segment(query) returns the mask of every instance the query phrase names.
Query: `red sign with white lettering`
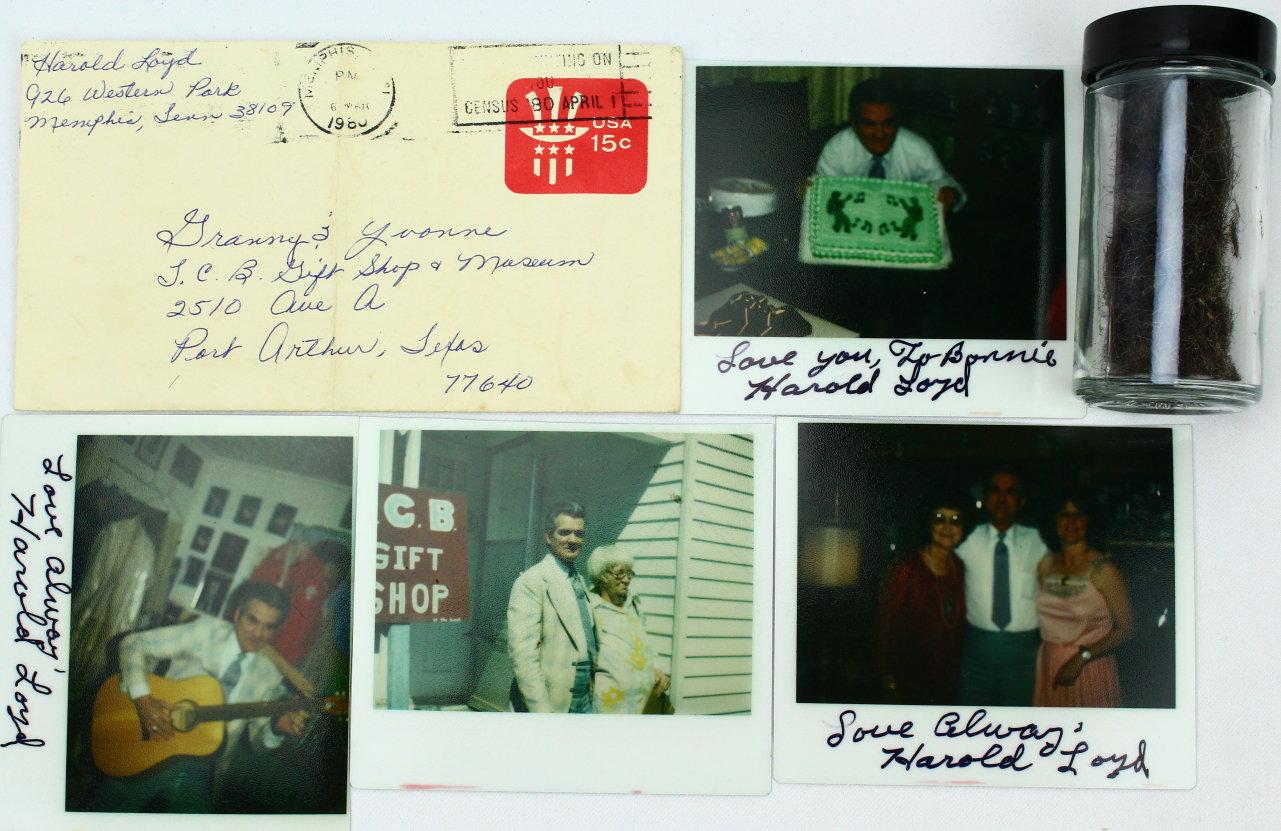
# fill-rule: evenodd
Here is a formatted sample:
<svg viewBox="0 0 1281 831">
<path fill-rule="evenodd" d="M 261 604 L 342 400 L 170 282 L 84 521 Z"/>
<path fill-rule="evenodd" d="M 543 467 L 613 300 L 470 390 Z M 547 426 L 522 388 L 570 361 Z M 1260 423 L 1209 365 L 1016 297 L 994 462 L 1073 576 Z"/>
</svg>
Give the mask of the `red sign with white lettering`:
<svg viewBox="0 0 1281 831">
<path fill-rule="evenodd" d="M 379 512 L 376 551 L 376 582 L 375 617 L 376 623 L 399 623 L 429 621 L 462 621 L 469 616 L 469 584 L 468 543 L 465 494 L 434 491 L 383 484 L 379 486 Z"/>
<path fill-rule="evenodd" d="M 649 94 L 645 84 L 633 79 L 585 78 L 523 78 L 510 83 L 507 92 L 505 155 L 505 182 L 512 192 L 531 194 L 627 194 L 639 192 L 647 181 Z"/>
</svg>

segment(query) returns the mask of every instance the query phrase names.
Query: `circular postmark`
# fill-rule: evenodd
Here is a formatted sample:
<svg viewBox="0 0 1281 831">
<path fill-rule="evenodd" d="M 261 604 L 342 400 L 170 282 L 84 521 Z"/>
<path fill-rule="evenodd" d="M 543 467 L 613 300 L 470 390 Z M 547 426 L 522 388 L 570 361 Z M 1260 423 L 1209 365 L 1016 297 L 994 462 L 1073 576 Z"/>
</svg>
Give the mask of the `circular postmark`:
<svg viewBox="0 0 1281 831">
<path fill-rule="evenodd" d="M 299 101 L 304 112 L 313 125 L 326 134 L 360 136 L 372 134 L 385 124 L 395 106 L 396 90 L 394 77 L 380 69 L 374 53 L 368 47 L 351 43 L 336 43 L 317 50 L 309 60 L 308 70 L 299 83 Z"/>
</svg>

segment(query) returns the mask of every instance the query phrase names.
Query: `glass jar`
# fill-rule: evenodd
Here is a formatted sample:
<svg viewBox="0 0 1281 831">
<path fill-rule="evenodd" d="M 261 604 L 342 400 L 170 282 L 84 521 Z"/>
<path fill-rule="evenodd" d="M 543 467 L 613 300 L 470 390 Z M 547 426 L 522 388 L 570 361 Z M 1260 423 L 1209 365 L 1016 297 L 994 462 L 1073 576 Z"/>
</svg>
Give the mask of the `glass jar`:
<svg viewBox="0 0 1281 831">
<path fill-rule="evenodd" d="M 1257 401 L 1261 394 L 1262 290 L 1266 267 L 1266 206 L 1272 82 L 1275 78 L 1276 25 L 1254 13 L 1218 7 L 1172 6 L 1130 10 L 1096 20 L 1086 29 L 1083 74 L 1086 91 L 1074 392 L 1088 403 L 1121 410 L 1211 412 L 1234 410 Z"/>
</svg>

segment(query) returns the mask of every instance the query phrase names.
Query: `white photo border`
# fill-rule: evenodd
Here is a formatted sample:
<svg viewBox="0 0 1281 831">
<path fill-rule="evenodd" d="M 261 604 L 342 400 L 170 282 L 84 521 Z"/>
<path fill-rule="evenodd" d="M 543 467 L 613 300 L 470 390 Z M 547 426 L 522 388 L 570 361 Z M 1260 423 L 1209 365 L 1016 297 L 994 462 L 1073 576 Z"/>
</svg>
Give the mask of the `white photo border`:
<svg viewBox="0 0 1281 831">
<path fill-rule="evenodd" d="M 1052 349 L 1055 366 L 1036 363 L 1011 363 L 998 366 L 975 365 L 972 388 L 965 397 L 949 391 L 934 402 L 932 393 L 897 396 L 892 389 L 900 378 L 888 339 L 790 338 L 736 338 L 695 335 L 695 155 L 697 131 L 697 76 L 699 68 L 722 66 L 834 66 L 830 63 L 716 60 L 685 61 L 683 166 L 682 267 L 683 272 L 682 357 L 682 414 L 860 417 L 1025 418 L 1083 418 L 1087 406 L 1072 393 L 1075 340 L 1071 325 L 1063 341 L 965 339 L 965 352 L 974 355 L 1021 350 L 1043 360 Z M 1075 320 L 1078 227 L 1074 219 L 1080 211 L 1081 135 L 1068 126 L 1082 123 L 1083 93 L 1070 67 L 1024 66 L 1001 69 L 1050 69 L 1063 72 L 1064 175 L 1067 321 Z M 881 376 L 870 394 L 786 395 L 777 392 L 765 401 L 760 395 L 745 401 L 753 391 L 746 381 L 777 376 L 791 368 L 791 381 L 803 388 L 814 382 L 843 381 L 859 370 L 840 371 L 830 366 L 815 378 L 806 376 L 821 351 L 829 356 L 843 349 L 850 353 L 871 349 L 880 359 Z M 794 367 L 780 365 L 774 370 L 717 370 L 748 358 L 769 362 L 770 357 L 781 358 L 795 350 Z M 914 354 L 946 352 L 958 340 L 909 338 L 922 344 Z M 940 378 L 958 376 L 954 365 L 934 370 Z M 748 347 L 736 353 L 737 345 L 747 342 Z M 938 67 L 943 68 L 998 68 L 994 67 Z"/>
<path fill-rule="evenodd" d="M 571 423 L 559 421 L 362 419 L 357 490 L 359 507 L 354 531 L 352 733 L 352 787 L 366 789 L 657 793 L 662 794 L 766 794 L 771 789 L 772 666 L 773 495 L 774 427 L 764 422 L 641 420 Z M 691 434 L 732 432 L 752 434 L 754 445 L 755 540 L 751 714 L 723 716 L 682 715 L 660 718 L 628 715 L 586 718 L 565 714 L 492 713 L 377 709 L 373 706 L 375 563 L 380 434 L 385 430 L 481 430 Z M 613 749 L 604 746 L 606 727 Z"/>
<path fill-rule="evenodd" d="M 1176 662 L 1174 709 L 971 708 L 848 703 L 840 704 L 797 703 L 797 581 L 798 426 L 816 419 L 780 419 L 776 439 L 776 536 L 775 777 L 779 782 L 819 784 L 931 784 L 1077 788 L 1188 789 L 1195 787 L 1195 679 L 1192 448 L 1191 427 L 1116 422 L 1069 428 L 1084 431 L 1103 426 L 1168 429 L 1171 434 L 1174 489 Z M 985 724 L 1063 726 L 1062 750 L 1083 739 L 1092 746 L 1075 759 L 1076 774 L 1056 770 L 1067 757 L 1038 758 L 1045 741 L 1008 739 L 1000 760 L 1023 744 L 1021 764 L 1032 762 L 1028 770 L 988 769 L 976 764 L 960 768 L 906 769 L 898 763 L 886 767 L 885 741 L 870 738 L 852 743 L 853 727 L 913 723 L 914 739 L 889 738 L 901 745 L 927 744 L 924 751 L 940 759 L 944 754 L 981 756 L 997 738 L 931 740 L 938 720 L 947 712 L 958 712 L 962 727 L 977 709 L 986 709 Z M 1136 756 L 1141 741 L 1150 778 L 1129 770 L 1108 779 L 1116 763 L 1090 767 L 1096 753 Z M 1065 427 L 1061 422 L 1023 421 L 998 423 L 1012 428 Z M 845 719 L 845 731 L 840 730 L 843 711 L 856 711 L 856 720 Z M 826 423 L 875 424 L 871 421 L 822 420 Z M 833 746 L 828 739 L 842 734 Z"/>
<path fill-rule="evenodd" d="M 15 495 L 6 499 L 8 520 L 16 515 L 16 493 L 40 493 L 39 507 L 44 505 L 43 485 L 54 486 L 60 538 L 48 534 L 24 556 L 29 588 L 28 608 L 38 608 L 47 584 L 41 563 L 50 557 L 60 557 L 67 568 L 61 580 L 71 580 L 75 481 L 60 482 L 43 473 L 46 458 L 74 475 L 80 437 L 97 435 L 180 436 L 349 436 L 356 454 L 356 418 L 327 416 L 151 415 L 59 415 L 21 414 L 6 416 L 0 423 L 0 493 Z M 69 812 L 65 809 L 68 700 L 67 669 L 70 661 L 71 595 L 63 595 L 58 604 L 64 650 L 55 662 L 8 637 L 0 641 L 0 666 L 3 670 L 6 706 L 14 706 L 14 693 L 25 692 L 28 699 L 29 736 L 45 741 L 43 747 L 7 747 L 0 750 L 0 776 L 11 799 L 6 799 L 5 820 L 14 827 L 100 829 L 111 831 L 172 831 L 175 814 Z M 350 813 L 331 814 L 183 814 L 179 823 L 195 831 L 249 827 L 274 830 L 348 829 Z M 52 689 L 48 695 L 35 694 L 25 683 L 14 683 L 17 664 L 38 673 L 39 682 Z M 19 609 L 18 598 L 12 590 L 0 592 L 0 620 L 14 621 Z M 10 587 L 18 573 L 12 553 L 6 560 L 5 585 Z M 6 728 L 4 742 L 14 738 Z"/>
</svg>

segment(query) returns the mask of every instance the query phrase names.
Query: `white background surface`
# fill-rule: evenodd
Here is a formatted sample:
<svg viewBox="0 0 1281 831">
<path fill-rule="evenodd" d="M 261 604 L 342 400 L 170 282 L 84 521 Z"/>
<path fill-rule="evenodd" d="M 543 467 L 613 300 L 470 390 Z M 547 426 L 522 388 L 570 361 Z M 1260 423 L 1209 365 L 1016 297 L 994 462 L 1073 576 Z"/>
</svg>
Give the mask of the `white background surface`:
<svg viewBox="0 0 1281 831">
<path fill-rule="evenodd" d="M 1279 740 L 1276 608 L 1281 599 L 1281 549 L 1274 540 L 1281 506 L 1271 477 L 1281 446 L 1276 429 L 1281 403 L 1281 333 L 1271 331 L 1266 345 L 1264 402 L 1240 414 L 1194 421 L 1194 478 L 1196 489 L 1197 788 L 1187 792 L 1104 792 L 977 788 L 870 787 L 778 785 L 764 798 L 589 796 L 516 794 L 359 792 L 352 799 L 354 829 L 461 828 L 493 825 L 558 829 L 632 827 L 652 829 L 792 827 L 1085 828 L 1281 828 Z M 765 4 L 678 0 L 655 2 L 484 2 L 452 4 L 382 0 L 334 7 L 330 4 L 196 3 L 93 3 L 74 8 L 38 1 L 3 4 L 0 88 L 15 96 L 8 112 L 17 116 L 19 44 L 26 38 L 186 38 L 668 42 L 684 47 L 686 58 L 864 64 L 1007 66 L 1065 66 L 1076 76 L 1084 27 L 1096 17 L 1140 3 L 1091 0 L 1044 2 L 818 2 L 787 0 Z M 0 139 L 3 196 L 0 229 L 0 412 L 11 412 L 17 136 L 16 117 Z M 1273 218 L 1281 214 L 1281 158 L 1274 130 L 1270 199 Z M 626 743 L 603 721 L 596 752 L 606 764 L 611 753 L 628 753 Z M 1080 161 L 1080 124 L 1068 124 L 1068 164 Z M 1281 249 L 1274 219 L 1268 254 L 1271 273 L 1281 271 Z M 1281 4 L 1242 0 L 1240 6 L 1281 18 Z M 1264 312 L 1265 321 L 1281 319 L 1275 290 Z M 423 747 L 424 762 L 450 748 Z M 494 753 L 531 751 L 494 744 Z M 0 783 L 3 800 L 16 797 Z"/>
</svg>

